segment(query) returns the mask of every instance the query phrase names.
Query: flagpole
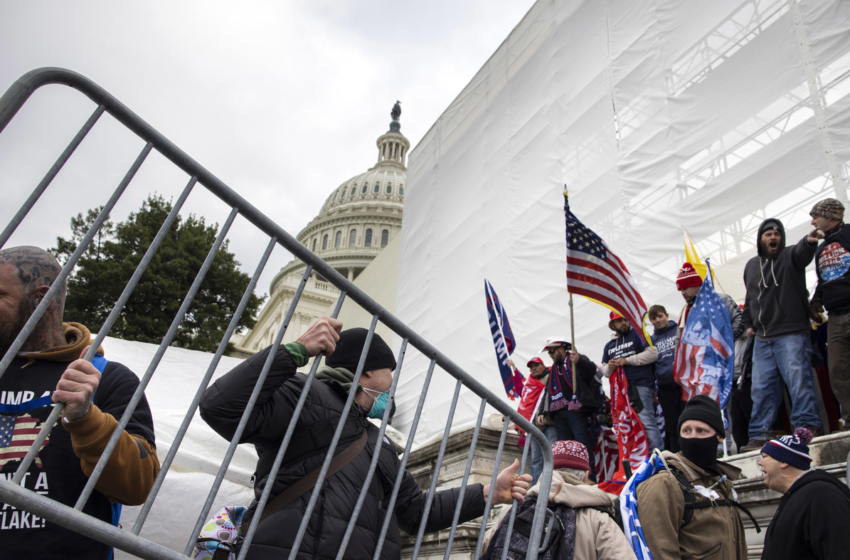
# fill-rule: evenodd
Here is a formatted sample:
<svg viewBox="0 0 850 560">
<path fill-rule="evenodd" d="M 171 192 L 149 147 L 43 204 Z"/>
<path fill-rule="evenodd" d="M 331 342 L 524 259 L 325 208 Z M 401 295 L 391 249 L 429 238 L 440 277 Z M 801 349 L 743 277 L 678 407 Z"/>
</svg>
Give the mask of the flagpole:
<svg viewBox="0 0 850 560">
<path fill-rule="evenodd" d="M 573 298 L 571 292 L 569 295 L 570 325 L 571 333 L 571 351 L 577 351 L 575 345 L 574 323 L 573 302 Z M 571 368 L 572 374 L 572 380 L 573 384 L 574 392 L 577 391 L 576 378 L 576 368 L 574 363 Z M 571 357 L 567 358 L 571 361 Z"/>
</svg>

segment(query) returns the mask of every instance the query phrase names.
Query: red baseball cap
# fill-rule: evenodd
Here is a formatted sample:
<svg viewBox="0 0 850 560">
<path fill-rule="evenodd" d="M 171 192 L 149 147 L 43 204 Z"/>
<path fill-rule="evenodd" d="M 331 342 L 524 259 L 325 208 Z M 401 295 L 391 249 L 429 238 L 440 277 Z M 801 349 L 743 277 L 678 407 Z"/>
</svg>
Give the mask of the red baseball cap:
<svg viewBox="0 0 850 560">
<path fill-rule="evenodd" d="M 541 358 L 537 357 L 534 357 L 527 362 L 527 367 L 531 367 L 533 363 L 538 363 L 545 366 L 545 365 Z"/>
<path fill-rule="evenodd" d="M 609 321 L 608 325 L 610 330 L 614 330 L 613 323 L 615 320 L 620 319 L 624 319 L 624 317 L 620 314 L 616 312 L 612 311 L 609 315 Z"/>
</svg>

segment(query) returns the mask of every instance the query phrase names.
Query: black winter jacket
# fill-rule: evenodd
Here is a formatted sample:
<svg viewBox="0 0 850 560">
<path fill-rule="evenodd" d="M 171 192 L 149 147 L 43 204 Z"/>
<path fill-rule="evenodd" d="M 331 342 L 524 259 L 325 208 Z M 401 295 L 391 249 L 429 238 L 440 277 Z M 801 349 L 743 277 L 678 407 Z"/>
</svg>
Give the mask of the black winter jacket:
<svg viewBox="0 0 850 560">
<path fill-rule="evenodd" d="M 850 229 L 842 224 L 838 230 L 830 234 L 818 248 L 815 259 L 818 282 L 812 299 L 820 299 L 828 312 L 833 313 L 845 313 L 850 311 L 850 260 Z"/>
<path fill-rule="evenodd" d="M 757 236 L 758 255 L 747 262 L 744 272 L 746 295 L 743 319 L 745 328 L 753 328 L 759 337 L 773 337 L 792 334 L 808 333 L 810 329 L 808 297 L 805 276 L 805 269 L 813 260 L 817 245 L 808 243 L 805 237 L 793 247 L 786 247 L 786 234 L 780 221 L 770 218 L 760 225 Z M 766 221 L 774 221 L 780 224 L 781 238 L 779 251 L 776 257 L 771 259 L 763 255 L 760 241 Z"/>
<path fill-rule="evenodd" d="M 850 532 L 846 529 L 850 516 L 850 489 L 833 476 L 822 471 L 812 470 L 797 480 L 783 496 L 765 535 L 762 560 L 815 560 L 833 560 L 846 559 L 850 550 Z"/>
<path fill-rule="evenodd" d="M 364 450 L 350 463 L 325 481 L 300 548 L 298 558 L 333 559 L 336 555 L 366 477 L 377 442 L 378 429 L 366 420 L 361 407 L 354 402 L 336 452 L 341 451 L 367 430 L 368 440 Z M 306 375 L 297 372 L 292 355 L 283 346 L 277 352 L 240 442 L 255 444 L 259 457 L 256 476 L 255 499 L 245 519 L 250 519 L 267 480 L 267 476 L 304 386 Z M 312 385 L 272 490 L 270 500 L 308 473 L 322 464 L 347 397 L 346 391 L 336 381 L 316 379 Z M 269 352 L 267 347 L 232 370 L 207 389 L 200 404 L 201 417 L 225 439 L 231 440 Z M 372 558 L 400 464 L 395 447 L 386 439 L 381 442 L 378 467 L 344 556 L 348 559 Z M 248 557 L 253 559 L 287 558 L 312 492 L 305 493 L 258 525 Z M 410 473 L 405 471 L 382 553 L 381 559 L 400 559 L 401 543 L 399 529 L 416 534 L 424 510 L 426 497 Z M 426 532 L 450 527 L 460 488 L 437 492 L 427 518 Z M 481 516 L 485 504 L 482 484 L 467 486 L 460 518 L 461 523 Z"/>
</svg>

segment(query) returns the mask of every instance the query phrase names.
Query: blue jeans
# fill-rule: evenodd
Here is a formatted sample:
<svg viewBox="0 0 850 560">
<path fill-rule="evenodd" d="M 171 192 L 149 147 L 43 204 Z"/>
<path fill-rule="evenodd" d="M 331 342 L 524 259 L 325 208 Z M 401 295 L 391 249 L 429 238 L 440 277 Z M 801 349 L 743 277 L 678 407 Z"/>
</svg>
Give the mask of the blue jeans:
<svg viewBox="0 0 850 560">
<path fill-rule="evenodd" d="M 533 479 L 532 485 L 536 484 L 543 470 L 543 454 L 541 449 L 536 440 L 529 436 L 527 436 L 527 441 L 530 440 L 531 444 L 530 452 L 531 456 L 531 471 Z M 547 426 L 542 430 L 549 442 L 550 447 L 558 440 L 556 430 L 554 426 Z"/>
<path fill-rule="evenodd" d="M 558 441 L 568 441 L 572 440 L 584 444 L 588 451 L 590 471 L 589 475 L 591 480 L 595 480 L 595 463 L 588 420 L 590 413 L 565 408 L 549 414 L 556 430 Z"/>
<path fill-rule="evenodd" d="M 645 433 L 647 437 L 650 453 L 655 449 L 664 450 L 664 441 L 656 421 L 654 398 L 655 392 L 653 387 L 637 386 L 636 388 L 643 407 L 642 411 L 637 414 L 644 428 Z"/>
<path fill-rule="evenodd" d="M 772 436 L 772 426 L 783 396 L 783 386 L 788 387 L 792 403 L 790 418 L 792 426 L 822 428 L 810 359 L 811 347 L 809 333 L 788 335 L 771 339 L 756 338 L 753 351 L 752 392 L 753 406 L 748 435 L 750 440 L 769 440 Z"/>
</svg>

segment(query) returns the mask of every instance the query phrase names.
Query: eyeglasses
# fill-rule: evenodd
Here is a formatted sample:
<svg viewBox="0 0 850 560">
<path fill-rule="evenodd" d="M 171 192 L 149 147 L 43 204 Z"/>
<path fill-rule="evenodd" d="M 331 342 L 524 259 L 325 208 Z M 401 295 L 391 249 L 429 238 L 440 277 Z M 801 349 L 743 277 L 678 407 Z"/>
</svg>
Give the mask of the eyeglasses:
<svg viewBox="0 0 850 560">
<path fill-rule="evenodd" d="M 557 349 L 550 349 L 546 352 L 551 355 L 555 353 Z"/>
</svg>

